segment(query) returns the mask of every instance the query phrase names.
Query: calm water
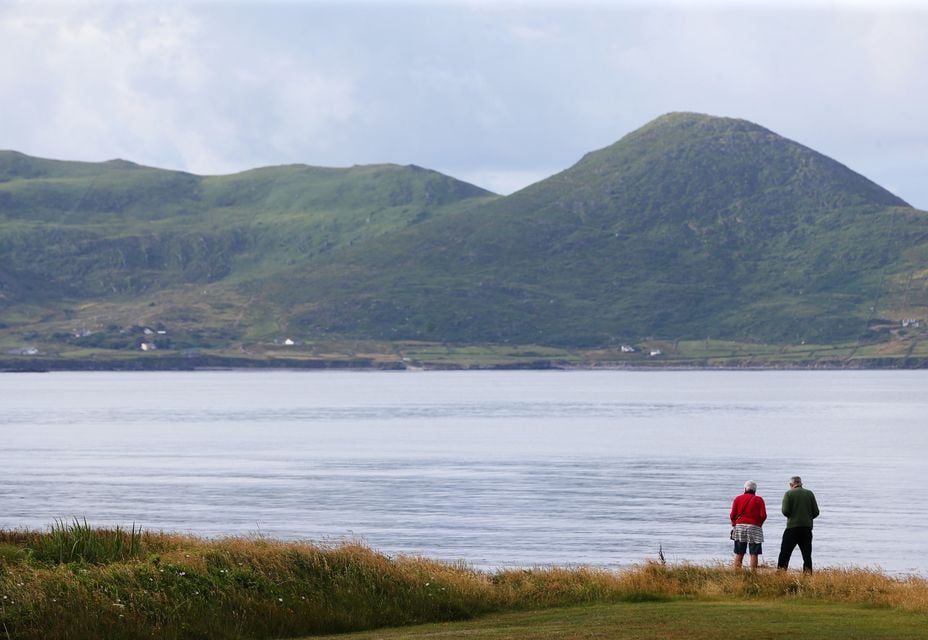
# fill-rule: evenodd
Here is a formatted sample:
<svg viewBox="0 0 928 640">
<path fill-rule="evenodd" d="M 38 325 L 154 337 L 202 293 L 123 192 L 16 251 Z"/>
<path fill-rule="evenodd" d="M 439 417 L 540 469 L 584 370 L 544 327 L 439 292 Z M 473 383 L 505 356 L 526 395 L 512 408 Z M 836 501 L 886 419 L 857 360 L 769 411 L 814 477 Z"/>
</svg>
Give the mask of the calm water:
<svg viewBox="0 0 928 640">
<path fill-rule="evenodd" d="M 817 565 L 857 565 L 928 575 L 923 539 L 928 515 L 920 501 L 928 442 L 928 372 L 278 372 L 8 374 L 0 376 L 0 528 L 44 528 L 56 518 L 86 517 L 94 525 L 121 524 L 215 536 L 258 533 L 279 538 L 324 541 L 359 539 L 389 554 L 415 553 L 483 567 L 587 564 L 614 568 L 656 558 L 660 547 L 670 561 L 727 561 L 730 555 L 727 517 L 731 501 L 747 478 L 755 480 L 771 514 L 766 527 L 765 561 L 774 564 L 784 521 L 778 507 L 789 476 L 798 473 L 816 493 L 823 512 L 814 529 Z"/>
</svg>

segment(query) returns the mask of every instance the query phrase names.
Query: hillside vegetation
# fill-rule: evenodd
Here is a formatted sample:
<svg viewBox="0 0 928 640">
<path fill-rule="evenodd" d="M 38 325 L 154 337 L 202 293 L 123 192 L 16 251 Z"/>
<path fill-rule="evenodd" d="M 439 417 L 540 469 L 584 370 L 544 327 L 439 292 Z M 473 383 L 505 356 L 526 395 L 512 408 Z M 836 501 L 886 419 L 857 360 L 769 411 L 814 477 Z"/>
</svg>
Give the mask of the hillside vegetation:
<svg viewBox="0 0 928 640">
<path fill-rule="evenodd" d="M 663 116 L 564 171 L 505 198 L 446 176 L 413 166 L 382 165 L 335 169 L 293 165 L 207 177 L 143 167 L 126 161 L 87 163 L 44 160 L 0 151 L 0 348 L 16 349 L 35 344 L 40 352 L 81 357 L 81 350 L 138 351 L 145 327 L 160 327 L 162 350 L 246 350 L 287 337 L 302 345 L 371 340 L 387 353 L 391 344 L 531 345 L 584 350 L 658 344 L 673 353 L 681 340 L 758 345 L 758 353 L 769 353 L 770 347 L 809 344 L 871 350 L 882 344 L 894 356 L 918 354 L 928 317 L 928 215 L 832 159 L 747 121 L 676 112 Z"/>
<path fill-rule="evenodd" d="M 294 166 L 265 168 L 228 176 L 206 177 L 143 167 L 122 161 L 91 164 L 39 160 L 11 152 L 0 152 L 0 269 L 6 274 L 0 288 L 9 302 L 62 298 L 84 300 L 164 290 L 181 285 L 245 279 L 276 273 L 357 242 L 378 238 L 467 200 L 487 197 L 488 192 L 425 169 L 387 165 L 334 169 Z"/>
<path fill-rule="evenodd" d="M 841 633 L 817 633 L 832 629 L 835 610 L 844 616 L 876 609 L 888 614 L 864 626 L 865 631 L 902 634 L 855 637 L 925 637 L 908 635 L 924 626 L 928 606 L 928 586 L 921 578 L 895 578 L 860 569 L 823 570 L 810 577 L 796 572 L 746 572 L 727 568 L 649 563 L 617 572 L 577 567 L 478 572 L 466 566 L 410 557 L 392 558 L 354 543 L 327 547 L 262 539 L 205 540 L 171 534 L 89 527 L 86 522 L 56 523 L 47 531 L 0 531 L 0 625 L 6 637 L 23 640 L 105 638 L 109 640 L 195 638 L 199 640 L 291 637 L 478 618 L 494 612 L 537 611 L 555 607 L 612 603 L 645 604 L 651 608 L 695 602 L 724 604 L 729 611 L 745 605 L 796 613 L 795 604 L 841 605 L 825 618 L 808 617 L 800 635 L 841 638 Z M 573 614 L 573 627 L 557 637 L 572 637 L 586 627 L 582 613 Z M 698 610 L 688 628 L 702 632 L 707 624 Z M 769 614 L 759 626 L 765 631 L 771 627 Z M 415 635 L 409 629 L 389 636 Z M 652 618 L 645 627 L 658 627 Z"/>
<path fill-rule="evenodd" d="M 537 343 L 584 346 L 652 337 L 732 339 L 773 343 L 830 342 L 874 338 L 873 319 L 925 314 L 928 216 L 834 161 L 750 123 L 676 113 L 660 119 L 607 148 L 586 156 L 576 166 L 511 196 L 399 233 L 390 246 L 371 252 L 354 251 L 341 262 L 304 276 L 307 285 L 298 292 L 275 291 L 276 298 L 309 305 L 302 319 L 310 331 L 332 329 L 386 338 Z M 325 286 L 349 262 L 356 266 L 349 296 L 332 296 Z"/>
</svg>

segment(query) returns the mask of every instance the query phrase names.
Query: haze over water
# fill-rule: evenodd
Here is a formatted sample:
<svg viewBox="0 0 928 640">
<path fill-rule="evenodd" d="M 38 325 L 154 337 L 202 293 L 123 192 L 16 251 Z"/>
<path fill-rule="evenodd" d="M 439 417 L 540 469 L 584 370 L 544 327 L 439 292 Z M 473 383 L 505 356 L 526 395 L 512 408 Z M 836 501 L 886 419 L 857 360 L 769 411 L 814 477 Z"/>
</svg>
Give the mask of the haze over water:
<svg viewBox="0 0 928 640">
<path fill-rule="evenodd" d="M 785 519 L 778 512 L 789 475 L 799 474 L 816 494 L 823 513 L 815 525 L 814 557 L 817 565 L 878 567 L 891 572 L 928 574 L 928 564 L 916 541 L 900 540 L 900 531 L 928 530 L 928 513 L 918 504 L 928 443 L 928 371 L 714 372 L 346 372 L 222 372 L 9 374 L 0 377 L 0 422 L 3 462 L 0 468 L 0 528 L 44 528 L 57 518 L 85 518 L 94 526 L 129 525 L 214 536 L 250 534 L 315 541 L 358 539 L 387 554 L 412 553 L 488 568 L 556 564 L 619 567 L 657 558 L 660 548 L 670 562 L 730 561 L 728 511 L 746 479 L 755 479 L 768 507 L 764 561 L 774 564 Z M 797 551 L 791 567 L 802 565 Z"/>
</svg>

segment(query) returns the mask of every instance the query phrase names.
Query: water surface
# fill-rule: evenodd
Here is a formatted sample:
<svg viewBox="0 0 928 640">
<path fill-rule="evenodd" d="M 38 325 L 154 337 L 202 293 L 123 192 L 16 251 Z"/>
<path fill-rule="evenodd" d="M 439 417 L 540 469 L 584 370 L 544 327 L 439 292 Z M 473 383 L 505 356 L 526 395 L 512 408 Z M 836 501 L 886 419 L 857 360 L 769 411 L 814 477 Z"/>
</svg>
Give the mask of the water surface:
<svg viewBox="0 0 928 640">
<path fill-rule="evenodd" d="M 121 524 L 215 536 L 250 534 L 315 541 L 358 539 L 391 555 L 409 552 L 483 567 L 585 564 L 615 568 L 656 558 L 661 548 L 669 561 L 727 561 L 730 555 L 727 517 L 731 501 L 747 478 L 757 481 L 770 511 L 764 560 L 774 563 L 784 522 L 778 507 L 789 476 L 798 473 L 816 494 L 823 512 L 815 527 L 815 561 L 821 565 L 859 565 L 928 575 L 928 563 L 918 544 L 899 541 L 900 527 L 918 537 L 928 526 L 928 513 L 917 504 L 928 443 L 928 372 L 318 372 L 70 373 L 0 375 L 0 421 L 3 461 L 0 471 L 0 528 L 44 528 L 56 518 L 80 517 L 98 525 Z"/>
</svg>

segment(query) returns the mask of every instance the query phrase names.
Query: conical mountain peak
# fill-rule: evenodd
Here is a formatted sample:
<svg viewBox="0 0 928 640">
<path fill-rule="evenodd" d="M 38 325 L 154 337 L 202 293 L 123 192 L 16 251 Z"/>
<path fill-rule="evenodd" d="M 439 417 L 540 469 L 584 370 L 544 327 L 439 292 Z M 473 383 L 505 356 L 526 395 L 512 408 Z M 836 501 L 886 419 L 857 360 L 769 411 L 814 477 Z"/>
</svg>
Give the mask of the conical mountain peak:
<svg viewBox="0 0 928 640">
<path fill-rule="evenodd" d="M 664 216 L 685 218 L 722 215 L 749 210 L 758 216 L 779 215 L 796 212 L 859 206 L 908 206 L 906 202 L 864 177 L 832 159 L 749 121 L 690 113 L 669 113 L 630 133 L 614 144 L 586 155 L 575 165 L 552 179 L 551 186 L 570 200 L 576 197 L 564 189 L 565 184 L 579 186 L 583 198 L 595 200 L 598 210 L 612 209 L 632 217 L 657 212 Z M 547 185 L 543 182 L 535 186 L 544 191 Z"/>
<path fill-rule="evenodd" d="M 919 213 L 897 197 L 838 162 L 750 121 L 689 113 L 669 113 L 654 120 L 608 147 L 587 154 L 575 166 L 511 195 L 423 225 L 397 237 L 388 251 L 352 256 L 371 264 L 365 299 L 378 318 L 390 317 L 391 335 L 444 340 L 500 340 L 590 344 L 649 336 L 722 336 L 776 341 L 798 339 L 848 339 L 866 331 L 866 319 L 879 295 L 880 272 L 914 241 L 896 242 L 919 225 Z M 314 298 L 313 323 L 336 323 L 362 334 L 376 330 L 358 308 L 334 299 L 324 305 Z M 402 274 L 401 287 L 384 280 L 391 269 Z M 460 317 L 444 312 L 459 307 L 466 300 Z M 428 296 L 409 295 L 428 290 Z"/>
</svg>

